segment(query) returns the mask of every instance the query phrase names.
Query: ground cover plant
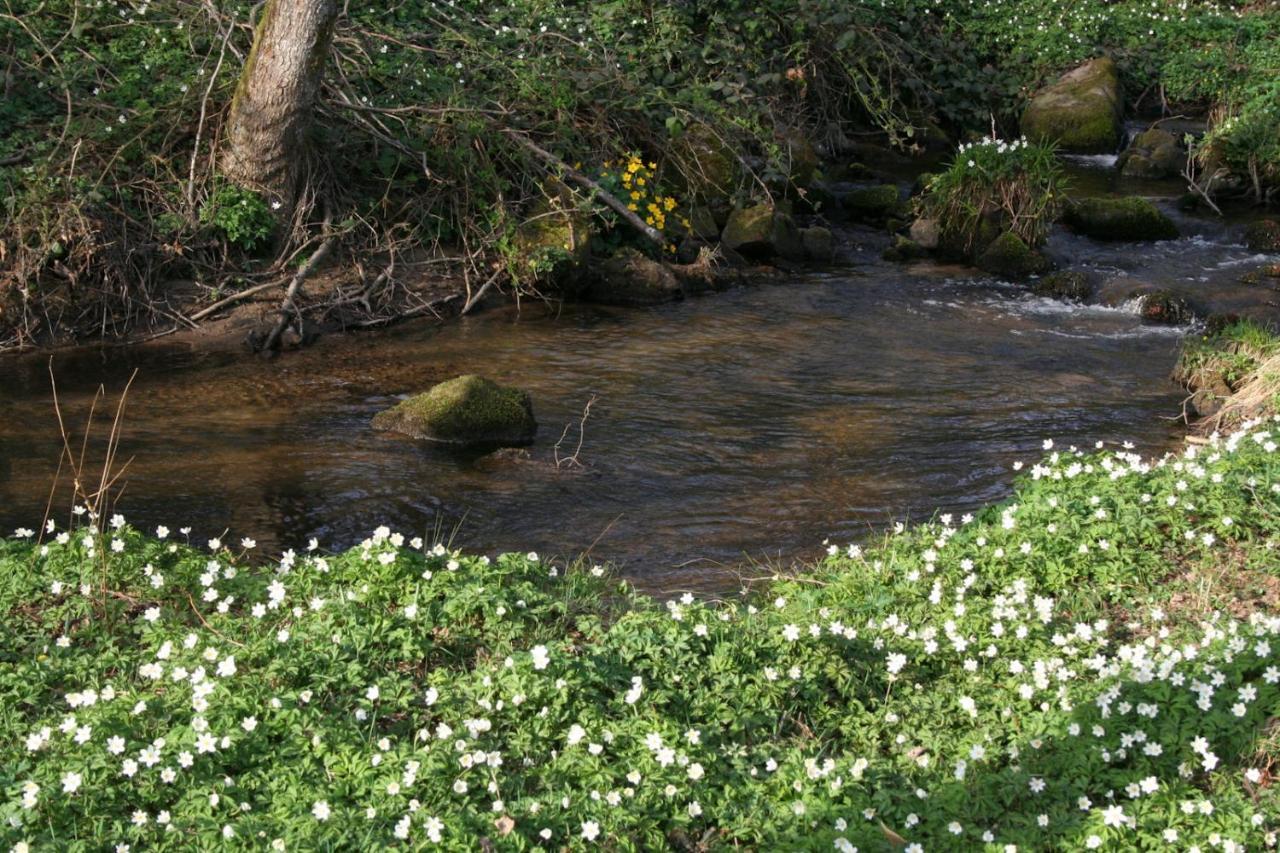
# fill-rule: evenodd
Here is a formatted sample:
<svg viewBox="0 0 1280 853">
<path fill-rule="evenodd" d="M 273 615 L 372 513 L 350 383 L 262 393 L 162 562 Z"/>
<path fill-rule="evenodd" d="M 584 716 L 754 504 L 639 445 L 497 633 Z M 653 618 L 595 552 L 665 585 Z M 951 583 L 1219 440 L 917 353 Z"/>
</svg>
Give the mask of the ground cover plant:
<svg viewBox="0 0 1280 853">
<path fill-rule="evenodd" d="M 863 546 L 836 544 L 804 575 L 779 579 L 741 599 L 656 601 L 632 594 L 600 567 L 553 565 L 534 554 L 472 557 L 382 528 L 345 554 L 324 555 L 314 543 L 263 563 L 249 540 L 189 543 L 183 530 L 136 531 L 124 519 L 77 516 L 0 542 L 0 844 L 5 849 L 422 847 L 520 849 L 979 849 L 1266 849 L 1279 831 L 1280 614 L 1276 614 L 1280 518 L 1280 421 L 1266 420 L 1149 462 L 1124 447 L 1054 448 L 1019 474 L 1013 498 L 972 518 L 944 515 Z"/>
<path fill-rule="evenodd" d="M 0 236 L 0 347 L 17 347 L 76 335 L 123 335 L 141 318 L 169 323 L 187 306 L 205 305 L 293 270 L 324 235 L 340 240 L 346 258 L 382 267 L 364 279 L 359 297 L 335 293 L 334 316 L 359 304 L 378 317 L 394 316 L 408 298 L 392 261 L 426 251 L 441 255 L 441 268 L 486 280 L 524 222 L 539 214 L 558 172 L 521 143 L 531 138 L 594 176 L 619 159 L 637 153 L 682 205 L 695 205 L 706 164 L 688 156 L 690 139 L 714 139 L 732 154 L 738 175 L 722 192 L 743 203 L 786 190 L 796 135 L 840 160 L 852 138 L 911 148 L 943 128 L 956 140 L 987 132 L 993 116 L 1006 136 L 1013 134 L 1025 97 L 1044 81 L 1098 52 L 1117 55 L 1131 106 L 1213 115 L 1212 144 L 1201 148 L 1206 175 L 1223 166 L 1262 200 L 1277 186 L 1274 77 L 1280 68 L 1278 2 L 1056 2 L 701 0 L 681 4 L 554 2 L 395 4 L 390 9 L 348 6 L 338 21 L 313 128 L 304 191 L 295 205 L 229 188 L 216 163 L 226 118 L 261 9 L 249 2 L 9 0 L 0 8 L 0 43 L 10 58 L 0 79 L 0 201 L 7 215 Z M 609 218 L 592 193 L 577 186 L 575 204 Z"/>
</svg>

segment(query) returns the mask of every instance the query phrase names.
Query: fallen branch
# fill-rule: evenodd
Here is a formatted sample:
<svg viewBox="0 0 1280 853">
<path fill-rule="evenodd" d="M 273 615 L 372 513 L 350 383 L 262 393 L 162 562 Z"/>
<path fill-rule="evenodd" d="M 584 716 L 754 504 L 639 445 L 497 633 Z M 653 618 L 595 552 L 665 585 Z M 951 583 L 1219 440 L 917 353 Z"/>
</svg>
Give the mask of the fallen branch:
<svg viewBox="0 0 1280 853">
<path fill-rule="evenodd" d="M 404 319 L 421 315 L 430 312 L 440 318 L 435 309 L 455 300 L 462 298 L 462 294 L 455 293 L 427 303 L 389 317 L 374 318 L 360 322 L 353 327 L 358 328 L 370 328 L 382 325 L 386 325 Z"/>
<path fill-rule="evenodd" d="M 496 281 L 500 277 L 501 269 L 495 271 L 485 283 L 471 296 L 467 300 L 460 312 L 460 316 L 468 314 Z"/>
<path fill-rule="evenodd" d="M 191 315 L 189 319 L 193 322 L 197 322 L 221 309 L 261 292 L 278 286 L 278 281 L 271 281 L 234 293 Z"/>
<path fill-rule="evenodd" d="M 306 279 L 327 256 L 332 250 L 337 241 L 338 233 L 331 233 L 309 258 L 293 277 L 279 310 L 279 317 L 273 329 L 263 343 L 262 350 L 269 352 L 274 348 L 287 325 L 291 316 L 297 313 L 295 302 L 296 297 Z M 323 225 L 324 230 L 328 232 L 331 222 L 331 217 L 327 211 Z"/>
<path fill-rule="evenodd" d="M 626 221 L 630 225 L 656 247 L 661 248 L 666 244 L 661 232 L 646 223 L 615 196 L 608 192 L 598 183 L 567 164 L 562 159 L 540 147 L 527 137 L 516 131 L 507 129 L 502 132 L 549 165 L 556 168 L 568 179 L 591 191 Z"/>
</svg>

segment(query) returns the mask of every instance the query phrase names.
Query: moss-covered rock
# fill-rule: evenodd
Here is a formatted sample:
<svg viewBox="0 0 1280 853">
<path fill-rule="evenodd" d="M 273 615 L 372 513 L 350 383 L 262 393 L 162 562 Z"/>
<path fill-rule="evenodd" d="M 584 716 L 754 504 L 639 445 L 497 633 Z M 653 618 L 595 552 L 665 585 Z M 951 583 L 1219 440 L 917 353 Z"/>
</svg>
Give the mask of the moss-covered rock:
<svg viewBox="0 0 1280 853">
<path fill-rule="evenodd" d="M 591 252 L 592 233 L 589 217 L 558 197 L 555 201 L 542 204 L 517 228 L 513 242 L 515 250 L 514 266 L 516 275 L 527 281 L 557 290 L 571 290 L 578 285 Z"/>
<path fill-rule="evenodd" d="M 831 231 L 827 228 L 819 226 L 800 229 L 800 234 L 806 257 L 811 260 L 824 263 L 833 260 L 835 251 L 834 239 Z"/>
<path fill-rule="evenodd" d="M 909 233 L 910 239 L 925 249 L 933 249 L 938 247 L 941 238 L 940 227 L 937 219 L 925 218 L 919 218 L 911 223 Z"/>
<path fill-rule="evenodd" d="M 881 255 L 884 260 L 897 263 L 904 263 L 929 257 L 930 253 L 928 249 L 917 242 L 905 236 L 898 235 L 893 242 Z"/>
<path fill-rule="evenodd" d="M 1084 301 L 1093 293 L 1093 287 L 1091 281 L 1084 273 L 1077 271 L 1060 271 L 1043 276 L 1032 284 L 1032 291 L 1037 295 L 1077 302 Z"/>
<path fill-rule="evenodd" d="M 677 167 L 677 174 L 671 176 L 672 185 L 687 195 L 705 201 L 729 198 L 736 192 L 741 175 L 741 165 L 735 150 L 717 133 L 706 125 L 695 124 L 671 140 L 667 153 Z"/>
<path fill-rule="evenodd" d="M 721 241 L 729 249 L 749 258 L 762 258 L 777 255 L 791 259 L 803 259 L 805 252 L 799 230 L 791 216 L 768 204 L 761 204 L 752 207 L 736 209 L 730 216 L 721 235 Z"/>
<path fill-rule="evenodd" d="M 711 209 L 703 204 L 690 209 L 689 222 L 689 234 L 699 240 L 710 242 L 719 239 L 721 227 Z"/>
<path fill-rule="evenodd" d="M 1067 207 L 1063 220 L 1075 231 L 1098 240 L 1111 241 L 1151 241 L 1175 239 L 1180 235 L 1176 225 L 1150 202 L 1142 198 L 1131 197 L 1119 199 L 1095 198 L 1075 200 Z"/>
<path fill-rule="evenodd" d="M 1188 302 L 1180 296 L 1167 290 L 1156 289 L 1135 291 L 1134 296 L 1140 299 L 1140 316 L 1144 322 L 1161 325 L 1182 325 L 1194 321 L 1194 313 Z"/>
<path fill-rule="evenodd" d="M 1152 128 L 1135 137 L 1128 148 L 1121 154 L 1118 164 L 1124 176 L 1140 178 L 1161 178 L 1182 174 L 1186 161 L 1186 152 L 1179 146 L 1177 138 L 1167 131 L 1157 128 Z"/>
<path fill-rule="evenodd" d="M 1022 131 L 1031 141 L 1056 143 L 1062 150 L 1074 153 L 1109 153 L 1116 150 L 1121 140 L 1123 104 L 1117 67 L 1109 57 L 1101 57 L 1072 70 L 1034 96 L 1024 111 L 1021 122 Z"/>
<path fill-rule="evenodd" d="M 1263 219 L 1250 224 L 1245 230 L 1244 239 L 1246 246 L 1253 251 L 1264 252 L 1280 252 L 1280 221 L 1272 219 Z"/>
<path fill-rule="evenodd" d="M 807 135 L 797 128 L 785 128 L 778 133 L 778 143 L 784 166 L 787 171 L 788 179 L 797 186 L 806 187 L 811 184 L 821 165 L 821 160 L 819 154 Z"/>
<path fill-rule="evenodd" d="M 978 220 L 972 235 L 954 227 L 949 227 L 947 222 L 939 222 L 939 235 L 937 248 L 938 254 L 944 258 L 974 262 L 1004 231 L 997 216 L 985 216 Z"/>
<path fill-rule="evenodd" d="M 847 214 L 855 220 L 876 224 L 882 224 L 892 215 L 901 210 L 901 194 L 899 188 L 891 183 L 874 186 L 854 189 L 847 193 L 842 201 L 843 207 Z"/>
<path fill-rule="evenodd" d="M 374 416 L 372 426 L 376 429 L 397 432 L 417 438 L 459 447 L 478 448 L 527 445 L 533 441 L 537 428 L 529 395 L 521 390 L 505 387 L 475 375 L 464 375 L 436 385 L 426 392 L 412 397 Z"/>
<path fill-rule="evenodd" d="M 994 240 L 977 259 L 977 266 L 988 273 L 1012 280 L 1022 280 L 1049 270 L 1050 264 L 1045 256 L 1026 245 L 1024 241 L 1011 231 L 1006 231 Z"/>
<path fill-rule="evenodd" d="M 652 305 L 677 300 L 683 297 L 683 289 L 673 272 L 664 264 L 648 257 L 634 249 L 628 248 L 621 250 L 593 270 L 588 283 L 582 294 L 583 298 L 596 303 L 615 305 Z"/>
</svg>

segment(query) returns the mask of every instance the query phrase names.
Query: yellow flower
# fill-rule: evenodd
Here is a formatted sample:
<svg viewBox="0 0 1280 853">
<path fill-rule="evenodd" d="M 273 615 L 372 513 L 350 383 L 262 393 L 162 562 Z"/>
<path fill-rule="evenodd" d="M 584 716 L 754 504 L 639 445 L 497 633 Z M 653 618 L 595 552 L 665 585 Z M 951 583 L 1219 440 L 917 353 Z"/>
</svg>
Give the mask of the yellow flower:
<svg viewBox="0 0 1280 853">
<path fill-rule="evenodd" d="M 672 197 L 666 197 L 663 203 L 666 210 L 670 211 L 674 210 L 677 205 L 675 199 Z"/>
<path fill-rule="evenodd" d="M 643 177 L 638 177 L 637 180 L 637 184 L 643 187 L 646 183 L 646 179 Z"/>
<path fill-rule="evenodd" d="M 630 194 L 631 199 L 634 201 L 638 201 L 642 196 L 642 194 L 636 191 L 632 191 Z"/>
<path fill-rule="evenodd" d="M 651 170 L 656 170 L 657 166 L 655 162 L 650 162 L 647 167 Z"/>
<path fill-rule="evenodd" d="M 635 204 L 634 203 L 630 203 L 627 205 L 627 209 L 633 212 L 637 209 Z"/>
</svg>

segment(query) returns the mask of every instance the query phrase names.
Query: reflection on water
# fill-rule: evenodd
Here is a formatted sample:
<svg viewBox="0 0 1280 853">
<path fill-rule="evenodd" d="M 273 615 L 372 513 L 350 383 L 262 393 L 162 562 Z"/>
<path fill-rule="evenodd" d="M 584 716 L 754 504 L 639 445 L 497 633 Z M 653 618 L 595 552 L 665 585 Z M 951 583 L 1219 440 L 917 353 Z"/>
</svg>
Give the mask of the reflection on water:
<svg viewBox="0 0 1280 853">
<path fill-rule="evenodd" d="M 857 272 L 802 275 L 651 310 L 568 307 L 561 314 L 491 312 L 445 328 L 409 326 L 366 337 L 326 340 L 309 350 L 270 362 L 172 347 L 57 356 L 55 365 L 67 418 L 79 424 L 97 382 L 118 393 L 134 366 L 140 370 L 129 401 L 121 459 L 132 457 L 120 509 L 136 524 L 194 525 L 194 536 L 252 536 L 263 549 L 296 546 L 314 535 L 332 547 L 351 545 L 380 523 L 427 538 L 457 530 L 455 543 L 476 550 L 518 549 L 615 561 L 645 588 L 724 587 L 725 565 L 815 555 L 824 539 L 855 541 L 886 521 L 942 510 L 959 513 L 1003 496 L 1013 460 L 1034 458 L 1047 436 L 1061 445 L 1125 438 L 1150 451 L 1169 440 L 1181 395 L 1166 379 L 1178 346 L 1177 333 L 1143 326 L 1124 309 L 1076 308 L 1029 297 L 1017 289 L 926 267 L 907 270 L 869 261 Z M 369 417 L 405 394 L 461 372 L 478 372 L 529 389 L 542 430 L 529 458 L 463 456 L 369 430 Z M 44 358 L 0 363 L 0 525 L 35 525 L 42 513 L 59 447 Z M 592 396 L 598 397 L 585 428 L 580 470 L 558 470 L 549 462 L 555 441 Z"/>
</svg>

